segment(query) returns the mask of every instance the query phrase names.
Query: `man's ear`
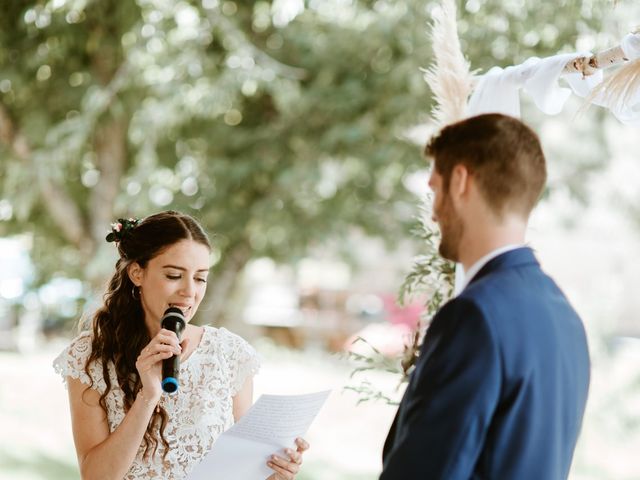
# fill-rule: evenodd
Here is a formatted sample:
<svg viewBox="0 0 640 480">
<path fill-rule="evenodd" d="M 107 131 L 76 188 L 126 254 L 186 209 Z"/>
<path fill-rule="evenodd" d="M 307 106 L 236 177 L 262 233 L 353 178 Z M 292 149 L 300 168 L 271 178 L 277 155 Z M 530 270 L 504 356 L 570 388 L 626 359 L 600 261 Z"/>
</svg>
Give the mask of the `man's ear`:
<svg viewBox="0 0 640 480">
<path fill-rule="evenodd" d="M 132 262 L 127 268 L 127 273 L 130 279 L 135 286 L 139 286 L 142 282 L 143 270 L 141 266 L 136 262 Z"/>
<path fill-rule="evenodd" d="M 462 198 L 468 193 L 470 177 L 467 167 L 461 164 L 458 164 L 453 167 L 450 178 L 449 185 L 449 194 L 454 201 Z"/>
</svg>

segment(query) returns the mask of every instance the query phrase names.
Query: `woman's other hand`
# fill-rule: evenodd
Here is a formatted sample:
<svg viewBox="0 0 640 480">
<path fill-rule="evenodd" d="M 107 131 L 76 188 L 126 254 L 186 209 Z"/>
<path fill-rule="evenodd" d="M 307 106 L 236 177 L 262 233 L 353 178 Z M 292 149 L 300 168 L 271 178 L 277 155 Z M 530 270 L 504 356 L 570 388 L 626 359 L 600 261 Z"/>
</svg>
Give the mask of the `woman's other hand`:
<svg viewBox="0 0 640 480">
<path fill-rule="evenodd" d="M 289 449 L 285 449 L 285 452 L 288 458 L 284 458 L 277 455 L 272 455 L 267 463 L 270 468 L 274 470 L 274 474 L 270 476 L 267 480 L 293 480 L 300 469 L 302 462 L 302 454 L 309 448 L 309 444 L 302 438 L 297 438 L 295 442 L 296 444 L 296 450 Z"/>
</svg>

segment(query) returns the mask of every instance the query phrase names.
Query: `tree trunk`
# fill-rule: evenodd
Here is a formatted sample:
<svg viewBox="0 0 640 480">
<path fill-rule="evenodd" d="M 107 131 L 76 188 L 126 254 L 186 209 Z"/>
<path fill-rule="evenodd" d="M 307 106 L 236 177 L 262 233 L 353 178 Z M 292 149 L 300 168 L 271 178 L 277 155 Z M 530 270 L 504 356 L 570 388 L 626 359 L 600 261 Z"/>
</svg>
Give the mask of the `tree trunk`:
<svg viewBox="0 0 640 480">
<path fill-rule="evenodd" d="M 94 240 L 103 239 L 105 230 L 113 218 L 113 207 L 120 189 L 120 183 L 126 167 L 126 143 L 127 123 L 124 118 L 110 120 L 107 124 L 98 126 L 95 134 L 94 149 L 97 159 L 97 168 L 100 173 L 99 181 L 92 190 L 90 201 L 91 221 L 91 233 Z"/>
<path fill-rule="evenodd" d="M 226 254 L 227 258 L 216 272 L 212 272 L 213 281 L 209 282 L 207 294 L 200 309 L 203 319 L 203 323 L 211 323 L 219 326 L 230 323 L 230 314 L 234 309 L 234 305 L 231 303 L 232 295 L 238 283 L 239 278 L 242 271 L 251 257 L 251 250 L 249 246 L 245 244 L 241 244 Z"/>
</svg>

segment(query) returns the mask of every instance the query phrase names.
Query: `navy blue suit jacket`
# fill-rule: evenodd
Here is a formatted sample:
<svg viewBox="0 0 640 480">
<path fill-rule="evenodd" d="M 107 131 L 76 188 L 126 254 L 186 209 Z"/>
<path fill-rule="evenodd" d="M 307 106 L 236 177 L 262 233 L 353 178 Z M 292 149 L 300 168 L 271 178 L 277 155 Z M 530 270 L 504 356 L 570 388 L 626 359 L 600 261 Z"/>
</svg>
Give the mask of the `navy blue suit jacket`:
<svg viewBox="0 0 640 480">
<path fill-rule="evenodd" d="M 436 314 L 428 330 L 416 364 L 384 448 L 382 480 L 424 479 L 463 480 L 473 479 L 514 480 L 548 480 L 565 479 L 568 475 L 583 416 L 588 391 L 590 366 L 586 337 L 582 322 L 559 288 L 541 269 L 531 249 L 522 247 L 502 254 L 487 263 L 458 297 L 451 300 Z"/>
</svg>

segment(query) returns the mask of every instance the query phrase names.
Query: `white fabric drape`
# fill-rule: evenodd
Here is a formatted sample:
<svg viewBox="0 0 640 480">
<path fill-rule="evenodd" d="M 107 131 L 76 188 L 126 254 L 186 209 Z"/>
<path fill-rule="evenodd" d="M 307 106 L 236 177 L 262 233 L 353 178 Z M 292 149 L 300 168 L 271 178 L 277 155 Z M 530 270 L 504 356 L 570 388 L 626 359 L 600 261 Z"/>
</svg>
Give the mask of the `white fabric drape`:
<svg viewBox="0 0 640 480">
<path fill-rule="evenodd" d="M 530 96 L 537 107 L 546 114 L 553 115 L 560 113 L 572 93 L 586 99 L 603 80 L 603 71 L 599 70 L 591 76 L 584 76 L 580 73 L 563 73 L 566 64 L 577 58 L 592 56 L 591 52 L 578 52 L 566 54 L 560 54 L 542 59 L 535 57 L 530 58 L 520 65 L 505 68 L 495 67 L 479 78 L 479 82 L 471 96 L 467 108 L 467 116 L 496 112 L 520 118 L 520 92 L 524 91 Z M 626 102 L 618 102 L 610 106 L 602 94 L 595 97 L 591 103 L 608 108 L 621 122 L 631 125 L 640 125 L 640 91 L 632 93 Z M 628 34 L 621 42 L 621 47 L 628 61 L 640 61 L 640 34 Z M 560 85 L 560 78 L 565 80 L 569 88 Z"/>
</svg>

